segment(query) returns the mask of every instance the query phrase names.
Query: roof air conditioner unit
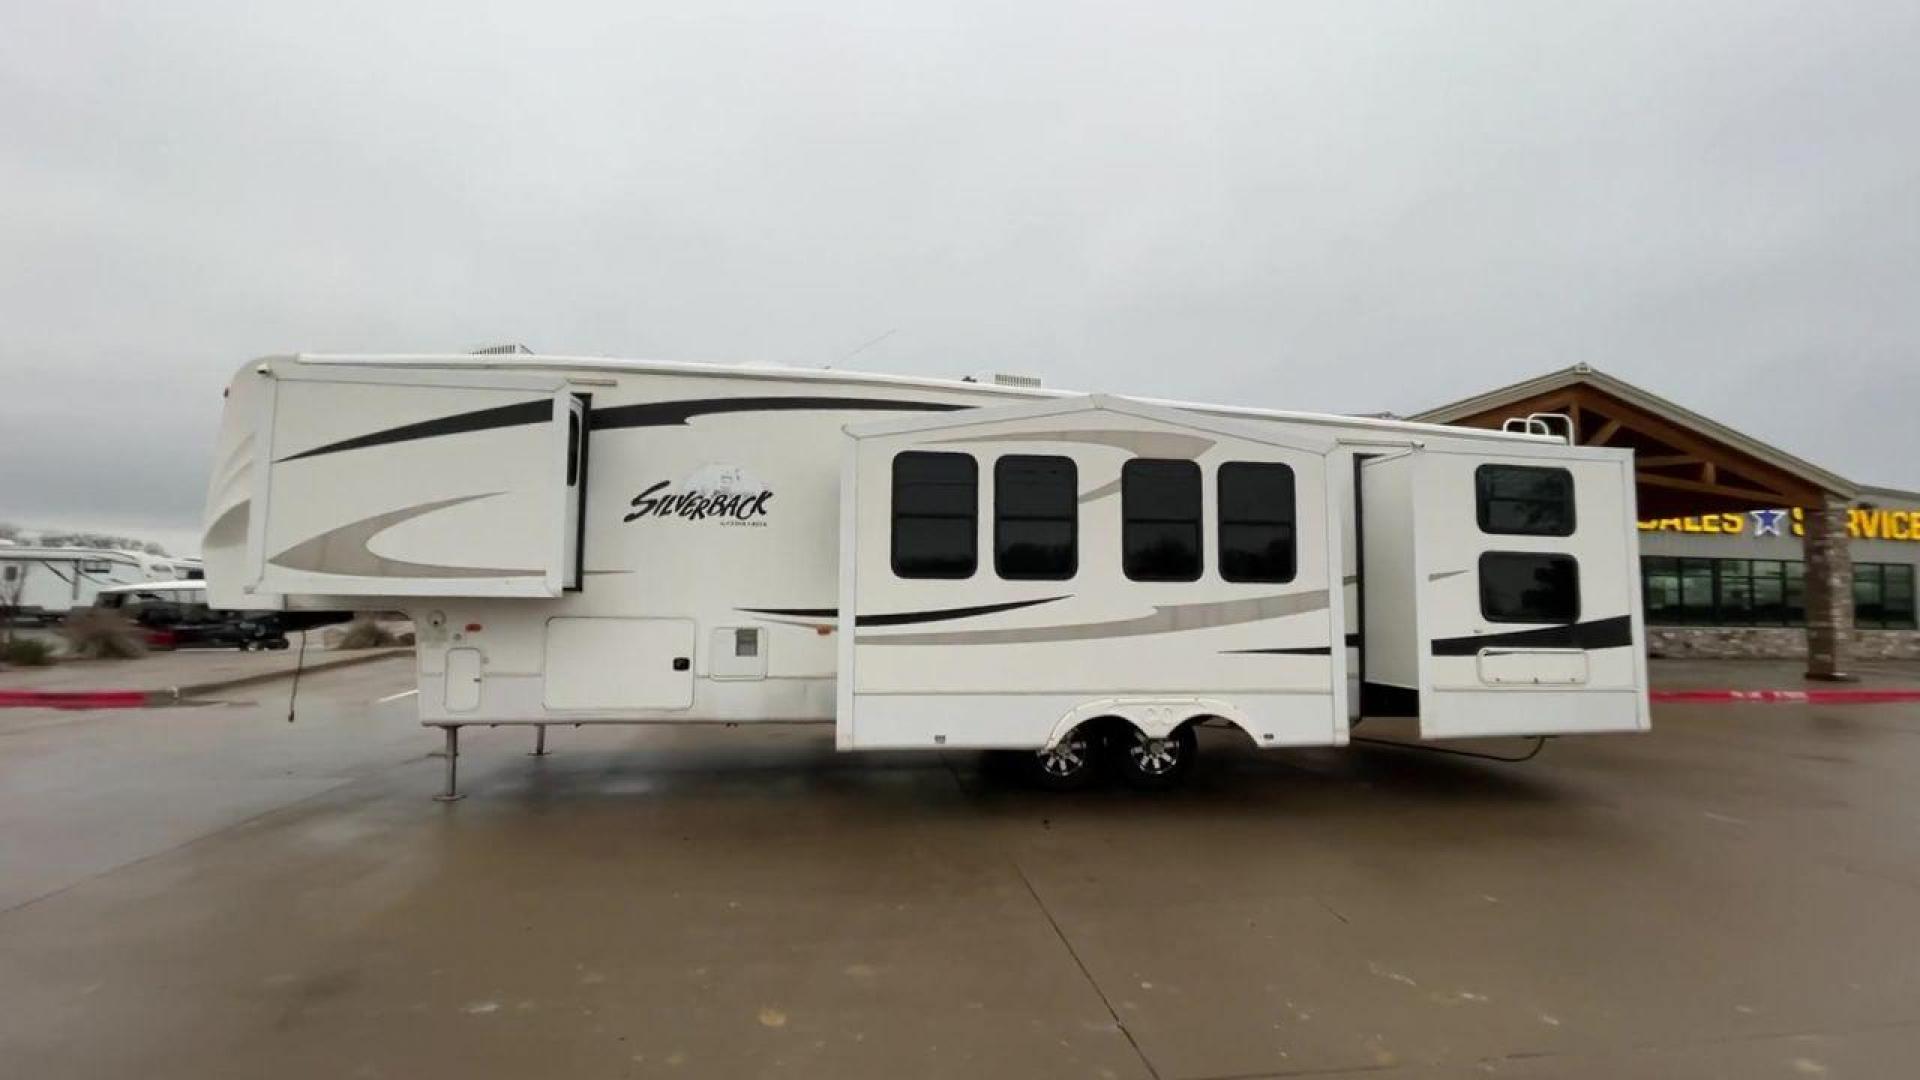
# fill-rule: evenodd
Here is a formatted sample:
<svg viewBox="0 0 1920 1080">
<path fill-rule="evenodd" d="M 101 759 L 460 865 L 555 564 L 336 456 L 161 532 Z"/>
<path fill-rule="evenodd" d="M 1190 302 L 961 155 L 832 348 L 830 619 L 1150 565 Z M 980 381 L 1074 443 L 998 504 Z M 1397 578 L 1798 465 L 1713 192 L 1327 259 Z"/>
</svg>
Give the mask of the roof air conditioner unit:
<svg viewBox="0 0 1920 1080">
<path fill-rule="evenodd" d="M 964 381 L 992 385 L 1034 389 L 1043 387 L 1042 377 L 1036 376 L 995 372 L 983 372 L 965 377 Z"/>
</svg>

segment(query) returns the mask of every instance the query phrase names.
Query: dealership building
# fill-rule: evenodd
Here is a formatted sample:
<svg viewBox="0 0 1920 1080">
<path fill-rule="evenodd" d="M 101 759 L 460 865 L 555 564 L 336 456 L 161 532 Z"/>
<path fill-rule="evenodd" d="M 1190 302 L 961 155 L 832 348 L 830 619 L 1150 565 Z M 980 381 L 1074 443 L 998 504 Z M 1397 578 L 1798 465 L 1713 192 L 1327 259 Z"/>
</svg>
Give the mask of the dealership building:
<svg viewBox="0 0 1920 1080">
<path fill-rule="evenodd" d="M 1555 429 L 1566 425 L 1579 445 L 1626 447 L 1635 451 L 1643 595 L 1651 653 L 1664 656 L 1805 657 L 1810 678 L 1844 677 L 1851 659 L 1920 657 L 1915 601 L 1916 565 L 1920 563 L 1920 493 L 1859 484 L 1583 364 L 1411 416 L 1419 421 L 1498 428 L 1511 418 L 1543 415 Z"/>
</svg>

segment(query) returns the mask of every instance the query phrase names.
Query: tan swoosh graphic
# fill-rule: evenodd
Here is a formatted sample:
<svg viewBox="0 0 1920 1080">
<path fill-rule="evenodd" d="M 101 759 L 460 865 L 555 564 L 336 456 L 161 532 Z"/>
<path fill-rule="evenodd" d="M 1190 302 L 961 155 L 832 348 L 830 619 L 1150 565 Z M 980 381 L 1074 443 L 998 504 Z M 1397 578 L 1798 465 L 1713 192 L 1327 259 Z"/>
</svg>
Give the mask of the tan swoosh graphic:
<svg viewBox="0 0 1920 1080">
<path fill-rule="evenodd" d="M 490 492 L 427 503 L 379 514 L 344 525 L 295 545 L 268 561 L 289 570 L 326 574 L 369 577 L 416 577 L 450 579 L 543 575 L 542 569 L 455 567 L 390 559 L 373 553 L 368 546 L 373 538 L 395 525 L 444 508 L 498 495 L 503 492 Z"/>
<path fill-rule="evenodd" d="M 1157 605 L 1151 614 L 1128 619 L 992 630 L 929 632 L 897 634 L 862 634 L 856 639 L 862 645 L 953 645 L 1020 644 L 1137 636 L 1234 625 L 1321 610 L 1328 606 L 1327 590 L 1314 590 L 1258 598 L 1183 605 Z"/>
<path fill-rule="evenodd" d="M 1215 440 L 1185 433 L 1157 431 L 1136 431 L 1116 429 L 1088 429 L 1029 432 L 1008 432 L 1003 434 L 960 437 L 938 440 L 944 444 L 1015 442 L 1059 442 L 1109 446 L 1130 451 L 1137 456 L 1189 460 L 1196 458 L 1215 445 Z"/>
</svg>

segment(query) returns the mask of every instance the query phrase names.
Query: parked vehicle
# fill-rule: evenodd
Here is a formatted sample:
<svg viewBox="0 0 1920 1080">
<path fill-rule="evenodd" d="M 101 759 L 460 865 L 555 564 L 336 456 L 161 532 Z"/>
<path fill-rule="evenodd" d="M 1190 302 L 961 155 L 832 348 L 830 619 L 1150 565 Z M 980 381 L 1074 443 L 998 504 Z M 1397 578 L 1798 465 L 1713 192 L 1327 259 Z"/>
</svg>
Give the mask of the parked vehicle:
<svg viewBox="0 0 1920 1080">
<path fill-rule="evenodd" d="M 90 606 L 100 589 L 143 582 L 168 581 L 200 574 L 199 560 L 152 556 L 141 552 L 89 548 L 0 545 L 0 614 L 31 625 L 56 622 L 73 608 Z"/>
<path fill-rule="evenodd" d="M 833 722 L 841 750 L 958 747 L 1024 750 L 1054 783 L 1080 784 L 1105 762 L 1141 787 L 1170 783 L 1191 763 L 1196 722 L 1224 720 L 1261 747 L 1344 745 L 1362 717 L 1415 717 L 1423 739 L 1632 731 L 1649 727 L 1630 451 L 1570 446 L 1539 418 L 1500 433 L 1378 419 L 1088 396 L 1020 386 L 814 371 L 532 357 L 301 357 L 270 358 L 244 367 L 229 389 L 203 544 L 211 597 L 223 606 L 396 608 L 415 620 L 421 722 L 445 729 L 451 753 L 463 724 Z"/>
<path fill-rule="evenodd" d="M 207 588 L 205 580 L 182 580 L 110 587 L 98 591 L 93 607 L 120 612 L 144 630 L 149 647 L 163 649 L 192 648 L 236 648 L 242 650 L 277 650 L 289 647 L 288 632 L 350 619 L 349 612 L 296 612 L 214 609 L 207 604 Z"/>
</svg>

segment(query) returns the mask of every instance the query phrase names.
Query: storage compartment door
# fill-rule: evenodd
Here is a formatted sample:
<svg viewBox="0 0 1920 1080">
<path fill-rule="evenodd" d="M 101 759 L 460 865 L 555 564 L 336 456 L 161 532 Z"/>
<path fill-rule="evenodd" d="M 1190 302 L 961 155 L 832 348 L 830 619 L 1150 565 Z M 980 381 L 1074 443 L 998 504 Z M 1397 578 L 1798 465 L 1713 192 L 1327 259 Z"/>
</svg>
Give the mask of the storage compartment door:
<svg viewBox="0 0 1920 1080">
<path fill-rule="evenodd" d="M 558 377 L 479 372 L 387 369 L 352 370 L 277 362 L 264 376 L 274 383 L 263 404 L 249 540 L 253 593 L 352 596 L 554 597 L 560 595 L 580 522 L 568 501 L 569 429 L 574 403 Z"/>
<path fill-rule="evenodd" d="M 565 617 L 548 620 L 544 669 L 544 705 L 551 710 L 587 710 L 624 712 L 636 710 L 683 710 L 692 705 L 694 681 L 692 666 L 696 631 L 694 620 L 680 619 Z"/>
<path fill-rule="evenodd" d="M 483 674 L 481 652 L 474 648 L 456 648 L 447 651 L 445 663 L 443 695 L 446 710 L 450 713 L 467 713 L 476 710 L 480 704 Z"/>
</svg>

